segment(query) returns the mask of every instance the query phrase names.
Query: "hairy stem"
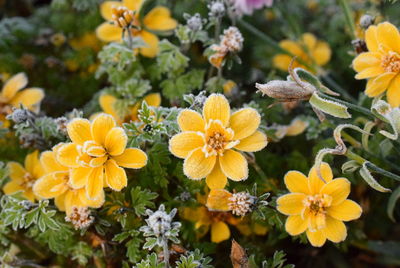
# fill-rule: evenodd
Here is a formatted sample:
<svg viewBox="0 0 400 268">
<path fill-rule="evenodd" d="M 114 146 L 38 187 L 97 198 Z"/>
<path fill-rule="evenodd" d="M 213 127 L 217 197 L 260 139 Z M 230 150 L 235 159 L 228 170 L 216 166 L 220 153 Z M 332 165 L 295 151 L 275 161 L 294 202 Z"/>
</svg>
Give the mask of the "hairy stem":
<svg viewBox="0 0 400 268">
<path fill-rule="evenodd" d="M 325 94 L 320 92 L 318 94 L 327 99 L 344 105 L 353 110 L 361 113 L 374 119 L 375 119 L 375 117 L 372 112 L 365 108 L 342 100 L 336 98 Z"/>
<path fill-rule="evenodd" d="M 168 244 L 168 242 L 167 238 L 163 238 L 163 251 L 165 266 L 165 268 L 169 268 L 169 262 L 170 254 Z"/>
</svg>

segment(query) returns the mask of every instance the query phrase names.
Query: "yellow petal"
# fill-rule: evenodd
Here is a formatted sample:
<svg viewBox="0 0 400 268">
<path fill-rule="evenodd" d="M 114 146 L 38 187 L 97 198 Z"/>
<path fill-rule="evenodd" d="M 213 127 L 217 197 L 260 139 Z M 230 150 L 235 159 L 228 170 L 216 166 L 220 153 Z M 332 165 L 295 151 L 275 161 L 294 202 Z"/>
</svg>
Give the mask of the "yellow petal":
<svg viewBox="0 0 400 268">
<path fill-rule="evenodd" d="M 302 36 L 302 41 L 310 52 L 313 51 L 313 50 L 317 43 L 317 39 L 316 38 L 313 34 L 309 33 L 304 33 Z"/>
<path fill-rule="evenodd" d="M 144 23 L 145 27 L 151 30 L 158 31 L 162 31 L 171 30 L 175 29 L 177 25 L 177 21 L 172 18 L 169 9 L 165 7 L 158 6 L 151 10 L 144 18 Z"/>
<path fill-rule="evenodd" d="M 207 186 L 211 189 L 222 189 L 226 186 L 227 182 L 227 177 L 222 171 L 220 167 L 220 166 L 218 159 L 212 171 L 206 178 L 206 182 Z"/>
<path fill-rule="evenodd" d="M 224 95 L 220 94 L 211 94 L 207 99 L 204 105 L 203 110 L 203 117 L 205 121 L 205 123 L 208 123 L 211 119 L 215 120 L 219 120 L 225 126 L 229 125 L 230 113 L 230 108 L 228 100 L 226 99 Z"/>
<path fill-rule="evenodd" d="M 92 158 L 89 162 L 89 166 L 95 168 L 93 167 L 98 167 L 103 166 L 104 163 L 108 160 L 108 156 L 102 156 L 104 157 L 100 157 Z"/>
<path fill-rule="evenodd" d="M 200 134 L 196 132 L 190 131 L 186 131 L 175 135 L 170 139 L 169 144 L 169 149 L 171 153 L 177 157 L 182 158 L 186 158 L 189 154 L 193 150 L 198 148 L 204 146 L 205 143 L 203 135 Z"/>
<path fill-rule="evenodd" d="M 52 173 L 42 177 L 38 180 L 35 183 L 33 187 L 33 192 L 38 196 L 42 198 L 47 198 L 47 199 L 56 197 L 63 194 L 68 188 L 67 183 L 66 185 L 67 181 L 64 176 L 56 176 L 56 174 Z"/>
<path fill-rule="evenodd" d="M 147 164 L 147 155 L 142 150 L 135 148 L 128 148 L 120 155 L 111 157 L 117 162 L 117 164 L 120 166 L 127 168 L 137 169 L 141 168 Z"/>
<path fill-rule="evenodd" d="M 389 104 L 393 107 L 399 107 L 400 105 L 400 75 L 397 75 L 391 82 L 387 91 L 387 99 Z"/>
<path fill-rule="evenodd" d="M 3 191 L 6 195 L 10 195 L 19 191 L 25 191 L 25 189 L 19 184 L 14 181 L 11 181 L 7 183 L 3 186 Z"/>
<path fill-rule="evenodd" d="M 390 48 L 390 50 L 400 53 L 400 35 L 398 29 L 392 24 L 388 22 L 382 22 L 384 23 L 380 23 L 377 27 L 377 37 L 379 44 L 383 44 L 386 47 Z"/>
<path fill-rule="evenodd" d="M 115 160 L 111 159 L 106 162 L 104 167 L 105 171 L 105 180 L 107 184 L 107 186 L 116 191 L 120 191 L 123 188 L 127 186 L 127 177 L 124 169 L 118 166 Z"/>
<path fill-rule="evenodd" d="M 66 143 L 59 147 L 57 151 L 56 157 L 58 162 L 62 165 L 69 167 L 78 167 L 79 165 L 77 161 L 78 159 L 78 152 L 75 144 L 73 143 Z"/>
<path fill-rule="evenodd" d="M 61 211 L 65 211 L 65 199 L 66 193 L 63 194 L 59 196 L 55 197 L 54 202 L 57 208 Z"/>
<path fill-rule="evenodd" d="M 301 193 L 290 193 L 279 197 L 276 202 L 277 202 L 277 210 L 282 213 L 286 215 L 300 215 L 302 212 L 304 208 L 303 200 L 306 198 L 306 195 Z"/>
<path fill-rule="evenodd" d="M 207 202 L 206 205 L 207 206 L 209 210 L 222 211 L 230 211 L 228 203 L 230 202 L 229 199 L 232 195 L 231 193 L 223 189 L 211 189 L 207 198 Z"/>
<path fill-rule="evenodd" d="M 360 54 L 353 60 L 352 65 L 355 71 L 360 72 L 364 70 L 365 69 L 381 64 L 381 60 L 382 54 L 378 52 L 365 52 Z"/>
<path fill-rule="evenodd" d="M 16 93 L 15 97 L 11 99 L 11 104 L 15 107 L 19 107 L 21 104 L 28 109 L 34 112 L 38 112 L 40 107 L 40 103 L 44 97 L 44 92 L 42 89 L 38 88 L 29 88 L 31 89 L 26 89 L 17 93 Z"/>
<path fill-rule="evenodd" d="M 267 146 L 268 142 L 267 137 L 264 133 L 260 131 L 256 131 L 251 135 L 250 136 L 240 140 L 240 143 L 235 146 L 236 149 L 247 152 L 256 152 L 261 150 Z"/>
<path fill-rule="evenodd" d="M 112 95 L 106 94 L 102 94 L 99 98 L 99 103 L 101 107 L 104 112 L 111 115 L 116 119 L 118 124 L 121 124 L 123 120 L 118 114 L 118 113 L 114 107 L 115 103 L 117 102 L 117 98 L 116 98 Z"/>
<path fill-rule="evenodd" d="M 357 79 L 361 79 L 370 78 L 381 75 L 383 72 L 384 74 L 384 69 L 379 65 L 371 67 L 365 69 L 357 74 L 355 77 Z"/>
<path fill-rule="evenodd" d="M 327 42 L 318 41 L 315 47 L 311 52 L 311 53 L 313 60 L 318 64 L 316 65 L 322 66 L 328 63 L 331 57 L 331 50 Z"/>
<path fill-rule="evenodd" d="M 308 185 L 308 179 L 305 175 L 298 171 L 291 171 L 287 172 L 284 178 L 284 181 L 286 186 L 289 191 L 293 193 L 297 193 L 310 194 L 310 191 Z"/>
<path fill-rule="evenodd" d="M 377 27 L 374 25 L 373 25 L 369 27 L 368 28 L 365 33 L 365 39 L 367 46 L 367 47 L 370 52 L 374 52 L 378 51 L 379 47 L 379 45 L 377 37 Z"/>
<path fill-rule="evenodd" d="M 68 122 L 67 128 L 68 134 L 73 143 L 75 143 L 82 146 L 85 141 L 92 140 L 91 129 L 89 128 L 91 128 L 89 120 L 81 118 L 74 118 L 69 124 Z"/>
<path fill-rule="evenodd" d="M 245 138 L 255 133 L 259 126 L 260 125 L 261 117 L 255 109 L 251 108 L 243 108 L 236 112 L 231 115 L 230 122 L 230 127 L 234 132 L 234 140 L 240 140 Z"/>
<path fill-rule="evenodd" d="M 41 165 L 43 166 L 45 173 L 50 173 L 60 171 L 68 171 L 68 167 L 66 167 L 60 164 L 56 159 L 56 153 L 52 151 L 46 151 L 41 153 L 40 158 Z"/>
<path fill-rule="evenodd" d="M 91 125 L 91 133 L 94 140 L 97 144 L 104 146 L 107 133 L 113 128 L 117 125 L 113 117 L 110 115 L 102 113 L 97 116 L 93 121 Z"/>
<path fill-rule="evenodd" d="M 105 22 L 103 23 L 97 27 L 96 32 L 97 37 L 102 41 L 107 42 L 120 41 L 122 38 L 122 29 L 108 22 Z"/>
<path fill-rule="evenodd" d="M 288 70 L 288 68 L 292 60 L 293 59 L 289 56 L 284 54 L 279 54 L 275 56 L 274 56 L 272 60 L 273 64 L 273 66 L 283 71 L 287 72 Z"/>
<path fill-rule="evenodd" d="M 126 147 L 128 138 L 124 130 L 120 127 L 115 127 L 113 128 L 107 132 L 105 140 L 105 147 L 108 153 L 113 156 L 119 155 L 123 153 Z"/>
<path fill-rule="evenodd" d="M 81 200 L 79 197 L 79 191 L 77 190 L 70 190 L 65 194 L 64 203 L 66 213 L 68 216 L 72 212 L 74 207 L 77 208 L 86 206 L 81 202 Z"/>
<path fill-rule="evenodd" d="M 361 216 L 362 210 L 362 208 L 355 202 L 351 200 L 346 200 L 338 205 L 329 207 L 327 211 L 328 215 L 338 220 L 345 221 L 349 221 L 357 219 Z"/>
<path fill-rule="evenodd" d="M 88 177 L 92 170 L 92 168 L 86 167 L 79 167 L 77 168 L 72 168 L 70 171 L 70 180 L 69 182 L 71 186 L 75 189 L 78 189 L 84 187 L 87 183 L 87 181 Z"/>
<path fill-rule="evenodd" d="M 177 118 L 177 121 L 179 126 L 182 131 L 197 131 L 204 132 L 205 123 L 201 115 L 195 111 L 188 109 L 183 109 L 179 114 Z"/>
<path fill-rule="evenodd" d="M 4 85 L 1 93 L 1 97 L 5 99 L 7 101 L 11 100 L 16 94 L 16 93 L 27 85 L 28 81 L 28 80 L 25 73 L 18 73 L 10 78 Z"/>
<path fill-rule="evenodd" d="M 321 230 L 324 234 L 327 239 L 335 243 L 338 243 L 345 240 L 347 236 L 347 232 L 345 224 L 341 221 L 340 221 L 328 216 L 326 219 L 326 226 L 325 228 Z"/>
<path fill-rule="evenodd" d="M 149 95 L 145 96 L 143 100 L 150 106 L 155 107 L 159 107 L 161 103 L 161 95 L 158 93 L 153 93 L 151 94 L 147 94 Z"/>
<path fill-rule="evenodd" d="M 333 176 L 332 171 L 330 167 L 327 163 L 323 162 L 320 167 L 321 177 L 322 175 L 323 180 L 318 176 L 316 167 L 313 167 L 310 171 L 308 176 L 309 180 L 309 185 L 310 193 L 313 194 L 318 194 L 323 186 L 325 185 L 323 184 L 330 182 L 333 178 Z"/>
<path fill-rule="evenodd" d="M 143 2 L 143 0 L 122 0 L 122 2 L 124 5 L 125 6 L 129 9 L 133 11 L 136 11 L 138 14 L 140 10 Z"/>
<path fill-rule="evenodd" d="M 303 219 L 301 216 L 297 215 L 293 215 L 288 217 L 285 224 L 285 228 L 288 233 L 293 236 L 299 235 L 300 234 L 307 230 L 308 226 L 308 221 Z"/>
<path fill-rule="evenodd" d="M 229 228 L 227 224 L 221 221 L 217 222 L 212 223 L 211 228 L 211 241 L 215 243 L 219 243 L 230 238 L 230 232 Z"/>
<path fill-rule="evenodd" d="M 296 136 L 304 132 L 304 131 L 308 126 L 308 122 L 303 121 L 300 119 L 294 119 L 288 127 L 286 131 L 286 136 Z"/>
<path fill-rule="evenodd" d="M 211 156 L 207 158 L 206 158 L 204 153 L 201 148 L 200 148 L 193 150 L 187 157 L 184 162 L 183 167 L 184 174 L 191 179 L 197 180 L 200 179 L 204 178 L 210 174 L 213 169 L 216 162 L 216 158 L 215 156 Z"/>
<path fill-rule="evenodd" d="M 36 178 L 39 178 L 44 173 L 43 169 L 39 160 L 39 151 L 35 150 L 37 151 L 35 151 L 31 153 L 26 156 L 24 166 L 25 164 L 25 169 L 32 175 Z"/>
<path fill-rule="evenodd" d="M 389 86 L 394 79 L 393 79 L 396 75 L 396 73 L 384 73 L 374 78 L 369 79 L 367 83 L 365 92 L 367 96 L 371 97 L 375 97 L 383 93 Z"/>
<path fill-rule="evenodd" d="M 86 194 L 84 189 L 82 188 L 83 189 L 76 190 L 81 204 L 85 206 L 96 208 L 98 208 L 102 206 L 105 200 L 105 196 L 104 191 L 101 191 L 101 192 L 100 196 L 96 199 L 91 200 L 87 198 Z"/>
<path fill-rule="evenodd" d="M 87 184 L 85 188 L 86 190 L 86 194 L 88 199 L 93 200 L 98 199 L 102 193 L 103 189 L 103 181 L 104 177 L 103 166 L 100 167 L 94 168 L 93 168 L 87 178 Z"/>
<path fill-rule="evenodd" d="M 233 150 L 227 150 L 223 153 L 225 154 L 219 158 L 220 166 L 223 173 L 230 179 L 236 181 L 246 180 L 248 176 L 248 165 L 247 161 L 244 156 L 240 153 Z"/>
<path fill-rule="evenodd" d="M 123 3 L 119 1 L 104 1 L 100 6 L 100 12 L 102 16 L 104 19 L 109 21 L 112 20 L 112 8 L 113 6 L 117 7 L 119 6 L 123 6 Z"/>
<path fill-rule="evenodd" d="M 139 49 L 140 52 L 143 56 L 151 58 L 155 57 L 158 53 L 158 46 L 159 40 L 157 36 L 154 34 L 143 30 L 139 32 L 139 36 L 141 37 L 146 44 L 146 46 Z"/>
<path fill-rule="evenodd" d="M 296 56 L 299 56 L 303 54 L 304 52 L 300 45 L 293 41 L 289 40 L 284 40 L 279 43 L 280 46 L 288 51 L 292 54 Z"/>
<path fill-rule="evenodd" d="M 326 237 L 324 233 L 320 230 L 312 232 L 309 230 L 307 230 L 306 235 L 307 233 L 307 237 L 312 246 L 316 247 L 320 247 L 324 245 L 326 241 Z"/>
<path fill-rule="evenodd" d="M 24 167 L 20 164 L 16 162 L 8 162 L 7 165 L 9 176 L 13 182 L 22 182 L 23 180 L 23 178 L 27 172 Z"/>
<path fill-rule="evenodd" d="M 332 201 L 331 205 L 333 206 L 338 205 L 343 202 L 347 198 L 350 193 L 350 183 L 347 179 L 343 178 L 338 178 L 329 182 L 322 187 L 320 193 L 322 194 L 326 194 L 332 197 Z"/>
</svg>

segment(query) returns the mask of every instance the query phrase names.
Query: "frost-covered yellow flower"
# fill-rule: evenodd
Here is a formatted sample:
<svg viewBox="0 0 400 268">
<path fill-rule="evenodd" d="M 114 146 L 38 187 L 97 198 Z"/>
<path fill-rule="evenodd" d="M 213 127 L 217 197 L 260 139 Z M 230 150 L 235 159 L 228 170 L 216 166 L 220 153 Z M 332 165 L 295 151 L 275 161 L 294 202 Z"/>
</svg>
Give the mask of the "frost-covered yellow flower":
<svg viewBox="0 0 400 268">
<path fill-rule="evenodd" d="M 353 201 L 346 199 L 350 193 L 350 182 L 344 178 L 339 178 L 333 179 L 332 171 L 328 164 L 322 163 L 320 170 L 323 180 L 318 176 L 316 168 L 311 169 L 308 177 L 297 171 L 289 171 L 285 176 L 284 180 L 287 187 L 291 193 L 282 196 L 277 199 L 277 209 L 282 213 L 289 216 L 286 221 L 285 228 L 290 235 L 298 235 L 306 231 L 307 238 L 314 247 L 321 247 L 325 243 L 327 239 L 333 242 L 338 243 L 345 240 L 347 235 L 346 225 L 342 221 L 349 221 L 359 218 L 362 212 L 361 207 Z"/>
<path fill-rule="evenodd" d="M 136 17 L 135 22 L 140 25 L 134 25 L 140 28 L 138 29 L 134 28 L 130 28 L 132 35 L 136 37 L 141 37 L 147 46 L 139 48 L 139 52 L 144 56 L 149 57 L 155 57 L 158 52 L 158 44 L 159 40 L 157 36 L 150 31 L 167 31 L 175 29 L 178 23 L 171 16 L 169 9 L 165 7 L 158 6 L 154 8 L 145 15 L 142 22 L 139 21 L 139 14 L 143 1 L 144 0 L 124 0 L 122 1 L 106 1 L 100 6 L 101 14 L 107 21 L 103 23 L 97 28 L 96 32 L 99 39 L 106 42 L 121 41 L 123 29 L 108 22 L 112 20 L 112 8 L 114 7 L 123 6 L 134 12 Z"/>
<path fill-rule="evenodd" d="M 34 151 L 26 156 L 24 166 L 16 162 L 9 162 L 7 165 L 9 172 L 10 181 L 4 185 L 3 189 L 4 193 L 8 195 L 21 191 L 23 197 L 24 197 L 32 202 L 40 198 L 34 194 L 32 188 L 35 182 L 35 181 L 45 174 L 42 166 L 39 160 L 39 151 Z"/>
<path fill-rule="evenodd" d="M 207 99 L 203 108 L 203 116 L 195 111 L 188 109 L 181 111 L 177 119 L 180 128 L 182 132 L 172 137 L 169 142 L 169 148 L 171 153 L 177 157 L 185 159 L 183 167 L 184 174 L 191 179 L 198 180 L 206 177 L 206 182 L 210 189 L 224 188 L 227 182 L 227 178 L 236 181 L 246 180 L 248 176 L 248 164 L 246 158 L 238 151 L 251 152 L 255 152 L 263 149 L 267 144 L 267 138 L 265 134 L 258 130 L 261 118 L 259 114 L 255 109 L 249 108 L 243 108 L 231 114 L 229 103 L 223 95 L 219 94 L 212 94 Z"/>
<path fill-rule="evenodd" d="M 57 159 L 60 164 L 71 168 L 69 182 L 72 187 L 76 189 L 85 188 L 88 199 L 97 200 L 103 193 L 103 187 L 109 187 L 115 191 L 119 191 L 127 185 L 127 177 L 125 171 L 122 167 L 136 169 L 141 168 L 147 164 L 147 155 L 141 150 L 137 148 L 126 148 L 128 138 L 124 131 L 121 127 L 117 127 L 114 118 L 110 115 L 102 113 L 97 116 L 91 123 L 88 119 L 79 118 L 73 119 L 67 126 L 68 135 L 72 142 L 64 144 L 57 149 Z"/>
<path fill-rule="evenodd" d="M 99 98 L 99 103 L 103 111 L 108 114 L 112 115 L 117 122 L 118 125 L 121 125 L 123 122 L 136 121 L 138 120 L 138 111 L 141 106 L 142 101 L 137 102 L 135 105 L 129 108 L 129 112 L 125 118 L 121 117 L 115 107 L 118 100 L 115 96 L 108 94 L 102 94 Z M 161 97 L 159 93 L 150 93 L 142 99 L 150 106 L 156 107 L 160 106 L 161 102 Z"/>
<path fill-rule="evenodd" d="M 38 112 L 40 108 L 40 103 L 44 97 L 44 93 L 42 89 L 38 88 L 29 88 L 22 90 L 28 83 L 28 79 L 24 73 L 18 73 L 7 80 L 2 89 L 0 95 L 0 120 L 4 120 L 7 114 L 11 113 L 13 107 L 19 107 L 21 104 L 28 109 L 34 112 Z"/>
<path fill-rule="evenodd" d="M 375 97 L 385 92 L 386 92 L 387 102 L 393 107 L 400 107 L 400 35 L 398 29 L 392 24 L 388 22 L 383 22 L 376 26 L 374 25 L 370 26 L 365 33 L 365 40 L 367 45 L 368 51 L 360 54 L 353 61 L 353 68 L 358 74 L 354 77 L 357 79 L 368 79 L 365 92 L 368 97 Z"/>
<path fill-rule="evenodd" d="M 318 40 L 313 34 L 309 33 L 304 33 L 299 41 L 296 42 L 291 40 L 284 40 L 279 43 L 280 47 L 281 47 L 296 56 L 304 62 L 311 66 L 322 66 L 328 63 L 331 57 L 331 50 L 329 46 L 326 42 Z M 279 54 L 273 57 L 273 65 L 277 68 L 283 71 L 287 71 L 291 61 L 292 61 L 292 57 L 288 55 L 284 54 Z M 293 63 L 293 68 L 300 67 L 305 69 L 309 69 L 302 64 L 298 61 L 296 59 Z"/>
<path fill-rule="evenodd" d="M 33 191 L 36 196 L 47 199 L 55 198 L 55 204 L 60 211 L 65 211 L 69 215 L 73 210 L 73 208 L 88 207 L 99 208 L 104 202 L 104 194 L 101 194 L 99 198 L 94 200 L 91 200 L 87 198 L 84 187 L 77 189 L 72 188 L 69 182 L 70 172 L 70 168 L 62 165 L 57 161 L 56 156 L 57 149 L 62 145 L 58 145 L 53 148 L 53 151 L 46 151 L 41 154 L 40 161 L 43 167 L 45 175 L 36 181 L 33 187 Z"/>
</svg>

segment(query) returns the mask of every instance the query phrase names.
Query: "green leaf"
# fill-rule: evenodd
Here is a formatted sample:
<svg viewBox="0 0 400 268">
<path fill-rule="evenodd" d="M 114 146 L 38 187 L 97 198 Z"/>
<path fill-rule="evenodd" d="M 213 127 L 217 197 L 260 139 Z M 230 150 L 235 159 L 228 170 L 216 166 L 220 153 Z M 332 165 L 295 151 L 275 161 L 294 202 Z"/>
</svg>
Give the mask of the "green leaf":
<svg viewBox="0 0 400 268">
<path fill-rule="evenodd" d="M 361 176 L 369 186 L 376 190 L 380 192 L 391 192 L 391 190 L 387 188 L 384 187 L 377 182 L 368 169 L 366 165 L 367 165 L 368 161 L 364 162 L 359 172 Z"/>
<path fill-rule="evenodd" d="M 393 213 L 397 202 L 400 197 L 400 186 L 393 191 L 389 198 L 388 204 L 387 207 L 387 213 L 389 218 L 394 222 L 395 222 L 395 219 Z"/>
<path fill-rule="evenodd" d="M 130 193 L 131 195 L 132 205 L 136 215 L 141 216 L 145 215 L 146 208 L 154 208 L 155 206 L 154 202 L 151 201 L 157 198 L 158 194 L 150 191 L 147 189 L 142 190 L 140 186 L 136 186 L 135 188 L 132 188 Z"/>
<path fill-rule="evenodd" d="M 351 116 L 347 110 L 348 109 L 345 105 L 329 100 L 322 98 L 321 98 L 315 91 L 309 101 L 312 106 L 321 111 L 332 116 L 340 118 L 351 118 Z"/>
</svg>

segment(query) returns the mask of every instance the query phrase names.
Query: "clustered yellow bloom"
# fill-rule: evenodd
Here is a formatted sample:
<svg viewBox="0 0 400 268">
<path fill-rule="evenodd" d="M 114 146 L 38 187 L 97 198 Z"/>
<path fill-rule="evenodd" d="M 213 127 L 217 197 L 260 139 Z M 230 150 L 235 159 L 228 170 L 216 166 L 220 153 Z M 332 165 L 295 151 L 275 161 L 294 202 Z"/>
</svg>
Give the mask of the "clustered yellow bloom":
<svg viewBox="0 0 400 268">
<path fill-rule="evenodd" d="M 0 120 L 3 121 L 5 120 L 5 116 L 11 113 L 13 107 L 18 107 L 22 105 L 26 108 L 34 112 L 38 112 L 40 108 L 40 103 L 44 97 L 44 93 L 42 89 L 38 88 L 29 88 L 22 90 L 28 83 L 28 79 L 24 73 L 18 73 L 7 80 L 2 89 L 0 95 Z"/>
<path fill-rule="evenodd" d="M 99 99 L 99 103 L 101 107 L 104 112 L 113 116 L 116 121 L 118 125 L 120 125 L 125 122 L 129 122 L 130 120 L 134 121 L 138 121 L 138 111 L 141 106 L 142 101 L 137 102 L 136 104 L 128 108 L 129 110 L 126 116 L 121 116 L 115 107 L 119 99 L 114 96 L 110 94 L 102 94 Z M 150 93 L 142 99 L 150 106 L 156 107 L 160 106 L 161 102 L 161 97 L 159 93 Z"/>
<path fill-rule="evenodd" d="M 344 178 L 338 178 L 334 179 L 329 164 L 321 163 L 320 170 L 322 180 L 319 176 L 316 168 L 311 169 L 308 177 L 297 171 L 290 171 L 286 174 L 284 179 L 286 186 L 291 193 L 282 196 L 277 199 L 277 209 L 282 213 L 289 216 L 286 221 L 285 228 L 288 233 L 294 236 L 306 232 L 307 237 L 311 244 L 316 247 L 321 247 L 328 240 L 337 243 L 345 240 L 347 233 L 346 227 L 343 221 L 350 221 L 359 218 L 362 212 L 361 207 L 353 201 L 346 199 L 350 193 L 350 182 Z"/>
<path fill-rule="evenodd" d="M 202 115 L 193 110 L 185 109 L 179 113 L 177 120 L 180 128 L 182 132 L 172 137 L 169 142 L 169 148 L 172 154 L 177 157 L 185 159 L 183 167 L 185 175 L 191 179 L 198 180 L 206 177 L 206 182 L 209 188 L 213 189 L 224 188 L 227 183 L 227 178 L 236 181 L 246 180 L 248 176 L 248 164 L 246 158 L 238 151 L 249 152 L 255 152 L 263 149 L 267 144 L 267 138 L 265 134 L 257 129 L 260 124 L 261 118 L 259 114 L 255 109 L 249 108 L 243 108 L 231 114 L 229 102 L 222 94 L 213 94 L 209 96 L 204 104 Z"/>
<path fill-rule="evenodd" d="M 26 156 L 24 166 L 16 162 L 9 162 L 7 165 L 9 172 L 10 181 L 4 185 L 3 190 L 6 195 L 10 195 L 20 191 L 24 197 L 32 202 L 39 199 L 39 198 L 33 190 L 33 185 L 38 179 L 44 175 L 43 167 L 39 161 L 39 151 L 34 151 Z"/>
<path fill-rule="evenodd" d="M 125 11 L 132 11 L 135 17 L 133 20 L 135 27 L 131 27 L 128 29 L 133 36 L 142 38 L 146 45 L 138 50 L 143 56 L 150 57 L 155 57 L 158 52 L 158 44 L 159 40 L 157 36 L 150 31 L 169 31 L 175 29 L 178 23 L 172 18 L 169 10 L 165 7 L 158 6 L 154 8 L 145 15 L 142 22 L 139 19 L 139 15 L 143 1 L 144 0 L 124 0 L 122 1 L 106 1 L 100 6 L 101 15 L 108 21 L 103 23 L 97 28 L 96 32 L 99 39 L 106 42 L 122 41 L 122 36 L 124 29 L 114 23 L 110 25 L 109 21 L 113 21 L 115 18 L 115 9 L 123 6 Z"/>
<path fill-rule="evenodd" d="M 91 200 L 96 200 L 103 195 L 103 187 L 108 187 L 116 191 L 118 191 L 127 186 L 127 177 L 125 171 L 122 167 L 136 169 L 141 168 L 147 164 L 147 155 L 141 150 L 137 148 L 126 148 L 127 142 L 127 137 L 124 131 L 121 127 L 117 127 L 114 118 L 110 115 L 102 113 L 97 116 L 92 122 L 86 119 L 78 118 L 71 121 L 67 126 L 68 135 L 72 142 L 64 144 L 57 148 L 56 158 L 61 165 L 71 168 L 70 172 L 69 183 L 73 189 L 77 189 L 84 188 L 86 192 L 86 197 Z"/>
<path fill-rule="evenodd" d="M 326 42 L 318 40 L 313 34 L 309 33 L 304 33 L 299 41 L 296 42 L 291 40 L 284 40 L 279 43 L 280 47 L 281 47 L 289 52 L 305 63 L 311 66 L 322 66 L 328 63 L 331 57 L 331 50 L 329 46 Z M 283 71 L 287 71 L 290 64 L 292 60 L 291 56 L 284 54 L 279 54 L 273 57 L 273 65 L 277 68 Z M 293 61 L 293 68 L 300 67 L 304 69 L 309 69 L 297 60 Z"/>
<path fill-rule="evenodd" d="M 398 29 L 392 24 L 388 22 L 383 22 L 376 26 L 373 25 L 368 28 L 365 33 L 365 39 L 368 51 L 360 54 L 353 61 L 353 69 L 357 72 L 356 79 L 368 79 L 365 92 L 368 97 L 376 97 L 386 92 L 387 102 L 393 107 L 400 107 L 400 35 Z"/>
</svg>

